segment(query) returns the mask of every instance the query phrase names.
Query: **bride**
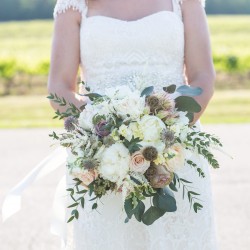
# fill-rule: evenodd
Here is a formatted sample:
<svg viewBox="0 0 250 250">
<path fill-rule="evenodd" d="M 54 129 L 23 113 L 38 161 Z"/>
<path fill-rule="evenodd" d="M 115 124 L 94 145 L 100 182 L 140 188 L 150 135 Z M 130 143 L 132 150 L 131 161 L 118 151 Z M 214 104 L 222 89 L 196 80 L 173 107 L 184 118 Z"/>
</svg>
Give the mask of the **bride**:
<svg viewBox="0 0 250 250">
<path fill-rule="evenodd" d="M 211 54 L 209 35 L 204 8 L 204 1 L 194 0 L 94 0 L 58 0 L 54 10 L 54 32 L 50 71 L 48 83 L 48 91 L 62 96 L 68 101 L 79 107 L 86 103 L 87 99 L 77 94 L 76 81 L 79 65 L 81 70 L 81 77 L 94 92 L 102 93 L 105 88 L 115 86 L 119 84 L 129 84 L 135 87 L 139 78 L 158 89 L 170 84 L 186 84 L 201 87 L 203 91 L 202 95 L 196 98 L 203 110 L 195 116 L 193 123 L 199 126 L 199 120 L 213 94 L 213 86 L 215 75 Z M 188 201 L 182 198 L 181 192 L 176 194 L 178 210 L 174 213 L 167 213 L 151 226 L 147 226 L 134 220 L 124 224 L 125 216 L 122 212 L 122 201 L 120 195 L 112 195 L 104 197 L 98 211 L 91 212 L 91 207 L 87 207 L 81 212 L 78 220 L 73 222 L 73 229 L 68 230 L 67 249 L 86 250 L 110 250 L 115 249 L 138 250 L 142 249 L 173 250 L 217 250 L 214 223 L 210 181 L 208 165 L 204 159 L 198 158 L 193 155 L 194 159 L 203 169 L 206 175 L 204 179 L 199 178 L 193 170 L 187 167 L 180 170 L 179 174 L 184 178 L 193 181 L 193 186 L 200 190 L 204 208 L 196 214 L 189 207 Z M 51 102 L 54 109 L 65 111 L 63 107 Z M 69 186 L 72 182 L 68 175 L 67 182 Z"/>
</svg>

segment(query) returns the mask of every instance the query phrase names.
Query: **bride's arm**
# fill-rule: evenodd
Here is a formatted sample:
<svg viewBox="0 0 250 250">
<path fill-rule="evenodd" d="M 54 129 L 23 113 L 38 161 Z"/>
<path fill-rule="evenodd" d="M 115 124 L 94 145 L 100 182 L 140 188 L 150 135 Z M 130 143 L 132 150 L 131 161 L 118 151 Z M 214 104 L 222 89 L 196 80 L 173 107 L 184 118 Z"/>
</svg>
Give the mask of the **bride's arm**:
<svg viewBox="0 0 250 250">
<path fill-rule="evenodd" d="M 200 87 L 203 89 L 203 94 L 195 98 L 201 106 L 202 108 L 201 112 L 195 115 L 193 123 L 197 121 L 204 111 L 213 95 L 214 90 L 215 72 L 212 57 L 210 42 L 210 38 L 205 11 L 200 2 L 196 0 L 187 0 L 183 1 L 182 8 L 183 17 L 185 32 L 185 62 L 186 74 L 188 82 L 191 86 Z"/>
<path fill-rule="evenodd" d="M 76 87 L 77 75 L 79 67 L 80 59 L 80 28 L 81 16 L 80 12 L 69 9 L 64 13 L 57 16 L 54 22 L 54 30 L 52 46 L 51 57 L 50 71 L 48 79 L 48 93 L 56 93 L 59 97 L 63 97 L 69 102 L 74 104 L 78 107 L 82 106 L 85 102 L 84 97 L 79 96 L 76 92 Z M 50 100 L 51 105 L 54 109 L 62 112 L 65 111 L 66 107 L 62 107 Z"/>
</svg>

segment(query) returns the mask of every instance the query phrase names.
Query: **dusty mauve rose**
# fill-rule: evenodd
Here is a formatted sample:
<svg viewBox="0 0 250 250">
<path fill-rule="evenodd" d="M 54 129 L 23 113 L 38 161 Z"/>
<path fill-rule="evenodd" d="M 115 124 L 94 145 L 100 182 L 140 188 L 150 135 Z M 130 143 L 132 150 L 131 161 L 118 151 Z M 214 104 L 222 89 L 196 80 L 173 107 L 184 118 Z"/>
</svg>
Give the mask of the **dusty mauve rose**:
<svg viewBox="0 0 250 250">
<path fill-rule="evenodd" d="M 101 121 L 95 126 L 96 134 L 101 137 L 104 137 L 109 135 L 110 133 L 110 131 L 106 128 L 107 122 L 103 120 Z"/>
<path fill-rule="evenodd" d="M 90 171 L 86 171 L 79 173 L 81 172 L 76 173 L 72 173 L 73 176 L 81 180 L 83 186 L 87 186 L 92 182 L 98 177 L 98 174 L 96 170 L 88 170 Z"/>
<path fill-rule="evenodd" d="M 131 155 L 130 166 L 130 170 L 141 173 L 145 173 L 145 171 L 149 168 L 150 164 L 150 162 L 145 159 L 143 155 L 140 151 L 137 151 Z"/>
<path fill-rule="evenodd" d="M 146 177 L 147 177 L 152 187 L 157 188 L 163 188 L 171 183 L 173 179 L 174 175 L 173 173 L 168 171 L 164 165 L 158 165 L 152 164 L 146 173 Z"/>
</svg>

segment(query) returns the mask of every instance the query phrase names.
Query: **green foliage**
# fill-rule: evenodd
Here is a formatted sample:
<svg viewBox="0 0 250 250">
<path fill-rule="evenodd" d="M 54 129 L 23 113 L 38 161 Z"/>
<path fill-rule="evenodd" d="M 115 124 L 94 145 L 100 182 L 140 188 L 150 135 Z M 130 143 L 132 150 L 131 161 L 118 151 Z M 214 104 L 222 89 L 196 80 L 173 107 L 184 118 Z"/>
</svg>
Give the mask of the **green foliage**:
<svg viewBox="0 0 250 250">
<path fill-rule="evenodd" d="M 10 80 L 11 79 L 15 76 L 17 69 L 17 64 L 15 60 L 13 59 L 7 59 L 9 60 L 4 60 L 0 61 L 0 77 L 4 79 Z"/>
<path fill-rule="evenodd" d="M 174 182 L 179 185 L 179 189 L 182 186 L 183 199 L 185 199 L 186 195 L 188 198 L 188 200 L 190 204 L 190 210 L 193 206 L 193 209 L 196 213 L 203 208 L 202 204 L 199 203 L 201 200 L 197 197 L 201 195 L 193 191 L 189 190 L 189 188 L 192 188 L 187 184 L 191 184 L 193 183 L 182 178 L 179 178 L 177 174 L 175 174 L 174 178 Z"/>
<path fill-rule="evenodd" d="M 151 95 L 154 89 L 154 87 L 152 86 L 150 86 L 146 88 L 141 92 L 141 97 L 146 96 L 147 96 Z"/>
<path fill-rule="evenodd" d="M 202 94 L 202 89 L 199 87 L 193 87 L 186 85 L 181 85 L 183 86 L 179 86 L 176 91 L 183 95 L 192 96 L 197 96 Z"/>
<path fill-rule="evenodd" d="M 222 145 L 219 139 L 212 135 L 204 132 L 200 132 L 199 131 L 198 136 L 196 132 L 192 132 L 187 135 L 187 140 L 190 142 L 191 146 L 192 149 L 196 149 L 200 155 L 204 156 L 204 158 L 208 160 L 209 164 L 214 168 L 219 168 L 219 164 L 215 157 L 214 156 L 208 149 L 210 149 L 213 145 L 215 146 L 222 147 Z M 190 164 L 194 166 L 192 162 L 187 162 Z"/>
<path fill-rule="evenodd" d="M 48 99 L 58 104 L 63 107 L 67 107 L 66 111 L 62 112 L 61 113 L 58 109 L 55 113 L 56 115 L 52 118 L 55 119 L 57 118 L 62 119 L 71 116 L 78 118 L 80 114 L 81 110 L 82 109 L 78 109 L 73 103 L 67 103 L 67 102 L 64 97 L 58 97 L 56 93 L 54 94 L 50 93 L 50 95 L 46 97 L 48 98 Z"/>
<path fill-rule="evenodd" d="M 131 154 L 132 154 L 137 151 L 140 150 L 141 146 L 142 147 L 139 143 L 141 142 L 141 139 L 140 138 L 136 138 L 133 136 L 129 142 L 127 139 L 124 139 L 123 143 L 128 149 L 130 153 Z"/>
</svg>

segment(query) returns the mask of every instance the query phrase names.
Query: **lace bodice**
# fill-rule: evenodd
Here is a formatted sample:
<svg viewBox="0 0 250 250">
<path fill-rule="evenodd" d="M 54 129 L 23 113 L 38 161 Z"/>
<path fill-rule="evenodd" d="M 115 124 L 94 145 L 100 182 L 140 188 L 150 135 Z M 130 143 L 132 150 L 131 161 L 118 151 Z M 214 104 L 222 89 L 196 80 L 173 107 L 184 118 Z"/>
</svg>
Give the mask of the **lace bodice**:
<svg viewBox="0 0 250 250">
<path fill-rule="evenodd" d="M 58 0 L 57 4 L 54 11 L 54 17 L 72 7 L 82 13 L 82 18 L 80 35 L 81 67 L 81 78 L 88 84 L 92 91 L 102 91 L 107 87 L 111 87 L 120 84 L 129 84 L 132 88 L 135 87 L 141 89 L 146 86 L 153 85 L 159 90 L 164 86 L 171 84 L 181 84 L 185 83 L 185 78 L 183 73 L 184 63 L 184 31 L 180 6 L 180 0 L 173 0 L 173 11 L 163 10 L 133 21 L 127 21 L 100 15 L 87 17 L 88 10 L 84 0 Z"/>
</svg>

